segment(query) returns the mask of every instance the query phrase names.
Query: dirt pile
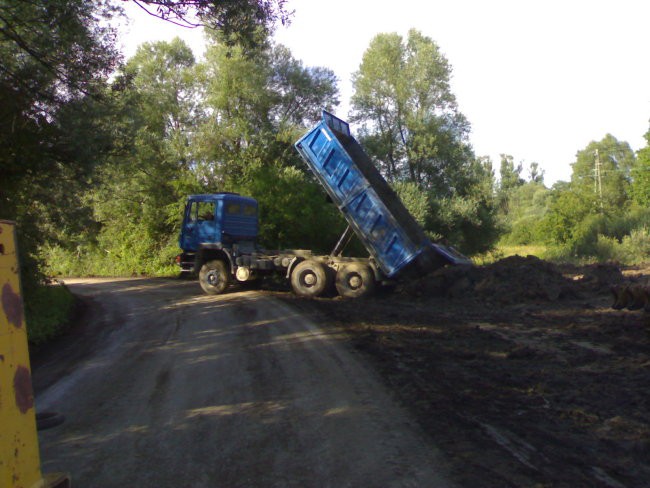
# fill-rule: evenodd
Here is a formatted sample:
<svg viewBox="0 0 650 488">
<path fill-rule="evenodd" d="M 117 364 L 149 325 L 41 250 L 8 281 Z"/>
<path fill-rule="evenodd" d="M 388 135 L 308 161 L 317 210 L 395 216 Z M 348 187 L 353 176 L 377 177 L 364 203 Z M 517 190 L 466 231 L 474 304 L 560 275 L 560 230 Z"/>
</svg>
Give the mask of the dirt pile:
<svg viewBox="0 0 650 488">
<path fill-rule="evenodd" d="M 315 308 L 310 312 L 338 333 L 341 329 L 351 335 L 355 349 L 369 359 L 391 390 L 442 450 L 457 486 L 506 487 L 650 487 L 650 396 L 650 311 L 612 308 L 611 286 L 631 292 L 650 284 L 650 264 L 620 269 L 616 264 L 588 265 L 551 264 L 533 257 L 511 257 L 486 266 L 444 268 L 419 280 L 403 283 L 395 292 L 364 300 L 300 300 L 302 306 Z"/>
<path fill-rule="evenodd" d="M 609 265 L 601 265 L 581 270 L 583 274 L 576 274 L 533 256 L 512 256 L 485 266 L 467 266 L 445 267 L 423 278 L 400 285 L 397 291 L 401 294 L 423 298 L 434 297 L 442 297 L 454 299 L 477 299 L 503 304 L 514 304 L 528 302 L 547 302 L 565 298 L 577 298 L 585 288 L 593 289 L 604 289 L 622 280 L 621 272 L 617 267 Z"/>
</svg>

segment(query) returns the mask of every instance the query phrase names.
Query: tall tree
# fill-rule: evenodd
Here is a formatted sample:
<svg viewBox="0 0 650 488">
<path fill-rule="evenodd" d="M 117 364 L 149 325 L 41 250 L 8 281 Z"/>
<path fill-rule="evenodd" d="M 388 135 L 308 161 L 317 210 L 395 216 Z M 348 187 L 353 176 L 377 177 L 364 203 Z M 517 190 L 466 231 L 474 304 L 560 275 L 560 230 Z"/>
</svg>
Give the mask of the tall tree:
<svg viewBox="0 0 650 488">
<path fill-rule="evenodd" d="M 305 130 L 304 124 L 318 120 L 322 108 L 331 109 L 338 103 L 336 78 L 330 69 L 306 66 L 294 59 L 287 48 L 267 43 L 252 53 L 217 42 L 209 45 L 199 79 L 204 83 L 206 108 L 210 116 L 200 128 L 198 139 L 198 156 L 194 170 L 207 191 L 225 190 L 236 191 L 256 197 L 260 203 L 262 240 L 272 246 L 314 245 L 319 249 L 325 240 L 314 231 L 317 222 L 330 233 L 335 228 L 332 209 L 325 207 L 321 189 L 313 180 L 293 147 L 293 143 Z"/>
<path fill-rule="evenodd" d="M 525 180 L 520 176 L 523 169 L 523 164 L 519 163 L 515 166 L 513 155 L 501 154 L 500 171 L 500 178 L 499 187 L 502 192 L 507 192 L 515 188 L 524 184 Z"/>
<path fill-rule="evenodd" d="M 210 117 L 201 128 L 201 155 L 198 167 L 203 173 L 203 178 L 218 186 L 236 184 L 247 177 L 246 173 L 253 168 L 277 164 L 302 166 L 291 144 L 304 129 L 304 125 L 318 119 L 322 108 L 330 109 L 338 104 L 336 78 L 331 70 L 323 68 L 304 67 L 301 62 L 294 59 L 287 48 L 266 43 L 253 54 L 215 42 L 208 47 L 205 61 L 201 66 L 201 80 L 205 87 L 205 100 Z"/>
<path fill-rule="evenodd" d="M 371 42 L 363 57 L 359 70 L 353 75 L 354 93 L 352 100 L 353 115 L 351 121 L 362 123 L 361 138 L 369 153 L 389 180 L 410 179 L 425 187 L 447 194 L 458 184 L 454 177 L 458 174 L 460 167 L 473 157 L 467 142 L 469 123 L 459 111 L 450 86 L 451 67 L 436 43 L 416 30 L 410 30 L 406 41 L 398 34 L 379 34 Z"/>
<path fill-rule="evenodd" d="M 79 213 L 79 202 L 74 198 L 75 190 L 87 180 L 96 160 L 94 156 L 106 150 L 108 143 L 98 115 L 103 109 L 100 96 L 106 79 L 118 62 L 119 56 L 113 46 L 115 33 L 108 25 L 116 10 L 108 1 L 63 0 L 31 1 L 0 0 L 0 148 L 0 217 L 17 220 L 25 284 L 35 283 L 37 268 L 34 260 L 38 244 L 54 237 L 52 231 L 60 232 L 67 225 L 74 225 Z"/>
<path fill-rule="evenodd" d="M 195 128 L 203 114 L 199 101 L 194 71 L 195 60 L 191 50 L 184 42 L 177 38 L 169 42 L 144 43 L 127 63 L 113 84 L 113 92 L 122 111 L 114 121 L 123 125 L 119 135 L 123 143 L 123 151 L 106 162 L 99 171 L 100 184 L 92 196 L 96 218 L 103 228 L 98 237 L 104 250 L 110 251 L 111 258 L 121 272 L 135 272 L 149 271 L 165 262 L 165 247 L 171 245 L 181 207 L 180 203 L 191 186 L 188 175 L 193 159 L 191 145 Z"/>
<path fill-rule="evenodd" d="M 498 205 L 503 216 L 507 217 L 510 211 L 510 199 L 514 191 L 526 182 L 521 176 L 523 168 L 522 162 L 515 165 L 513 156 L 505 154 L 501 154 L 500 168 L 499 173 L 499 183 L 497 195 Z"/>
<path fill-rule="evenodd" d="M 544 184 L 544 176 L 545 172 L 540 166 L 537 162 L 531 162 L 529 166 L 528 171 L 529 181 L 533 183 L 539 183 Z"/>
<path fill-rule="evenodd" d="M 632 186 L 631 190 L 633 199 L 637 204 L 643 207 L 650 207 L 650 129 L 645 135 L 646 143 L 646 147 L 639 150 L 636 163 L 631 171 L 632 181 Z"/>
<path fill-rule="evenodd" d="M 586 198 L 595 198 L 594 212 L 619 213 L 629 202 L 630 177 L 631 171 L 635 164 L 635 156 L 628 143 L 619 141 L 611 134 L 607 134 L 602 140 L 589 143 L 586 148 L 577 153 L 576 160 L 572 165 L 571 183 L 574 190 Z"/>
<path fill-rule="evenodd" d="M 493 176 L 492 169 L 476 159 L 468 142 L 469 123 L 459 110 L 450 86 L 451 66 L 436 43 L 416 30 L 410 30 L 406 40 L 397 34 L 378 34 L 371 42 L 363 57 L 359 70 L 353 75 L 352 120 L 361 124 L 360 141 L 382 173 L 392 182 L 407 181 L 415 183 L 421 192 L 425 192 L 431 208 L 426 227 L 432 234 L 445 236 L 464 247 L 466 252 L 475 252 L 489 247 L 496 237 L 492 188 Z"/>
<path fill-rule="evenodd" d="M 545 215 L 541 224 L 543 233 L 550 242 L 564 246 L 574 255 L 595 255 L 599 236 L 614 237 L 620 240 L 629 230 L 629 225 L 624 223 L 626 211 L 629 207 L 630 173 L 635 164 L 635 157 L 629 145 L 608 134 L 602 140 L 590 142 L 586 148 L 577 153 L 570 182 L 555 186 L 551 192 L 548 211 Z"/>
</svg>

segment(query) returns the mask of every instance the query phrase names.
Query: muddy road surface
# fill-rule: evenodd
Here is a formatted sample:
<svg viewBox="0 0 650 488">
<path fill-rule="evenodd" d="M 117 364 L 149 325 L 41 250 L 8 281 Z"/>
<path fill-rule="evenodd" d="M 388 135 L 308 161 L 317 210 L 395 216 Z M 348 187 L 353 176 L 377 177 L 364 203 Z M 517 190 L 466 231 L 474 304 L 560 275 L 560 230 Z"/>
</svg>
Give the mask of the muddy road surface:
<svg viewBox="0 0 650 488">
<path fill-rule="evenodd" d="M 105 280 L 89 279 L 66 282 L 84 305 L 78 325 L 56 344 L 34 356 L 33 375 L 38 411 L 57 411 L 67 418 L 62 426 L 39 432 L 43 471 L 69 471 L 75 487 L 82 487 L 355 487 L 449 487 L 444 463 L 431 438 L 423 435 L 417 422 L 394 399 L 360 352 L 349 346 L 348 337 L 335 327 L 321 329 L 290 306 L 266 294 L 249 291 L 210 297 L 202 295 L 195 281 L 140 279 Z"/>
<path fill-rule="evenodd" d="M 650 310 L 611 309 L 610 285 L 650 285 L 650 266 L 620 269 L 614 264 L 581 266 L 557 265 L 534 258 L 514 256 L 486 266 L 446 268 L 398 287 L 393 293 L 358 301 L 332 299 L 302 300 L 285 293 L 277 296 L 320 322 L 324 330 L 343 328 L 357 349 L 440 449 L 451 480 L 459 486 L 489 488 L 633 488 L 650 487 Z"/>
</svg>

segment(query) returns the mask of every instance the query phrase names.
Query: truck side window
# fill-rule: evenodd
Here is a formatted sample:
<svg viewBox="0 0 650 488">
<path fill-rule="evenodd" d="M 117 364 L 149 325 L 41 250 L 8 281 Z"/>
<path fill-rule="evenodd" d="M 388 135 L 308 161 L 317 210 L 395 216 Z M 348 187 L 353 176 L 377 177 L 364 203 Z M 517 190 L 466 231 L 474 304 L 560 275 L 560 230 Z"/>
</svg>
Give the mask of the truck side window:
<svg viewBox="0 0 650 488">
<path fill-rule="evenodd" d="M 239 204 L 229 203 L 226 208 L 226 213 L 229 214 L 240 214 L 241 210 L 241 208 Z"/>
<path fill-rule="evenodd" d="M 256 214 L 256 207 L 252 205 L 245 205 L 244 208 L 244 215 L 249 216 L 255 216 Z"/>
<path fill-rule="evenodd" d="M 215 212 L 215 202 L 197 202 L 198 204 L 197 215 L 198 213 L 198 219 L 202 221 L 210 221 L 214 220 Z"/>
</svg>

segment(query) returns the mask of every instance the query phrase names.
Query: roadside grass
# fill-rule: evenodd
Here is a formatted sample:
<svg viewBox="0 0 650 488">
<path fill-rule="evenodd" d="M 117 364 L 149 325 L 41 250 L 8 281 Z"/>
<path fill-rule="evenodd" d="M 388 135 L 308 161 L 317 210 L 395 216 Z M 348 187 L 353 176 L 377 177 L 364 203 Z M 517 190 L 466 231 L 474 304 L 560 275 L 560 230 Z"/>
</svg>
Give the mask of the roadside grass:
<svg viewBox="0 0 650 488">
<path fill-rule="evenodd" d="M 137 256 L 132 256 L 125 252 L 121 258 L 115 258 L 108 254 L 92 249 L 75 253 L 66 251 L 56 246 L 46 246 L 41 251 L 41 258 L 45 264 L 44 269 L 46 275 L 52 278 L 81 277 L 131 277 L 136 276 L 159 277 L 177 277 L 180 269 L 173 262 L 173 253 L 177 250 L 171 247 L 155 259 L 139 260 Z M 71 322 L 74 311 L 75 297 L 65 285 L 54 282 L 50 284 L 34 285 L 24 290 L 24 302 L 27 325 L 28 339 L 31 345 L 38 346 L 50 341 L 65 331 Z"/>
<path fill-rule="evenodd" d="M 650 233 L 645 229 L 625 237 L 620 241 L 600 235 L 589 253 L 579 254 L 570 246 L 549 246 L 541 244 L 521 245 L 511 245 L 499 244 L 492 250 L 481 255 L 473 256 L 473 262 L 478 265 L 487 265 L 516 254 L 524 257 L 530 255 L 555 263 L 570 263 L 576 265 L 586 265 L 598 263 L 614 263 L 624 266 L 630 266 L 641 265 L 650 262 Z"/>
<path fill-rule="evenodd" d="M 540 244 L 536 244 L 532 245 L 499 245 L 494 249 L 486 253 L 479 255 L 473 257 L 474 263 L 478 265 L 487 265 L 508 257 L 516 255 L 523 256 L 533 255 L 541 259 L 544 259 L 548 251 L 547 246 Z"/>
<path fill-rule="evenodd" d="M 40 345 L 62 333 L 69 324 L 73 312 L 75 299 L 69 289 L 63 284 L 54 283 L 54 284 L 41 285 L 25 291 L 24 299 L 28 338 L 29 342 L 33 345 Z"/>
<path fill-rule="evenodd" d="M 148 259 L 126 252 L 116 255 L 107 252 L 103 252 L 96 248 L 81 249 L 77 252 L 71 252 L 56 246 L 43 247 L 41 257 L 46 264 L 45 270 L 48 276 L 60 278 L 71 277 L 129 277 L 138 276 L 161 277 L 173 277 L 178 275 L 179 269 L 173 260 L 178 251 L 174 246 L 165 247 L 160 253 L 153 256 Z"/>
</svg>

